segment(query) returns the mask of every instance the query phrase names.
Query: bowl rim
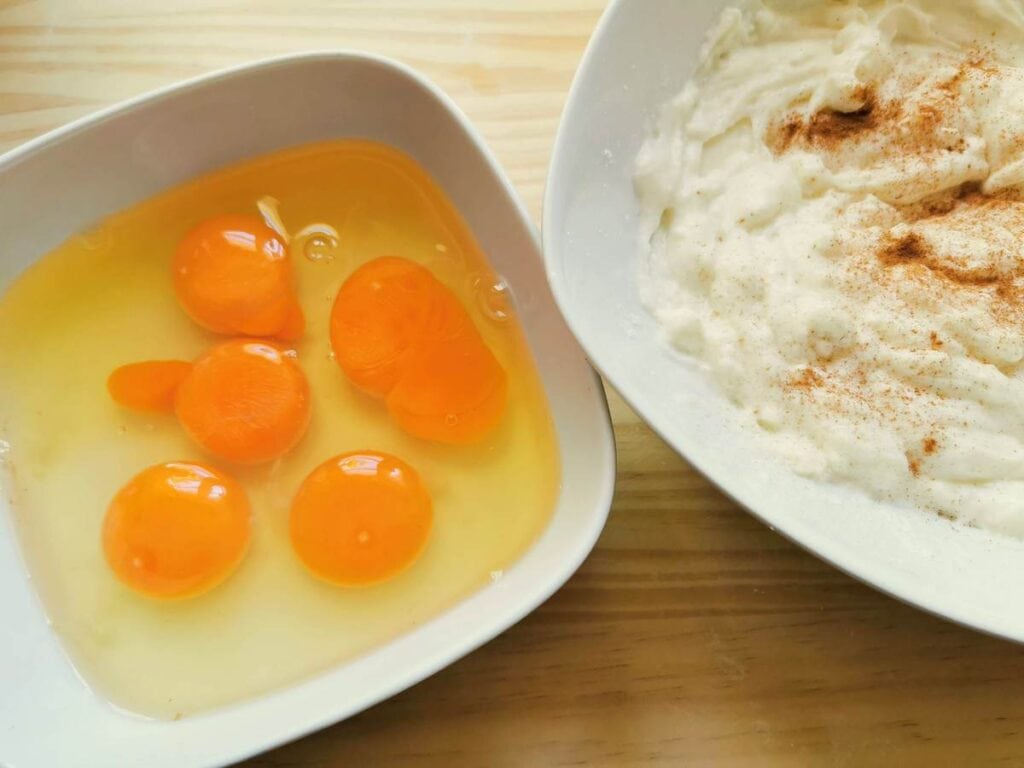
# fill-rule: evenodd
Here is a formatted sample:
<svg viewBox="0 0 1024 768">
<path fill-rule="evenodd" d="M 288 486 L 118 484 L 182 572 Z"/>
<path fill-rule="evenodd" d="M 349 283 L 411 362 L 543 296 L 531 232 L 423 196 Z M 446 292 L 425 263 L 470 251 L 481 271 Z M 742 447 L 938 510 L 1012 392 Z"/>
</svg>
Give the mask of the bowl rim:
<svg viewBox="0 0 1024 768">
<path fill-rule="evenodd" d="M 400 675 L 357 696 L 334 699 L 337 703 L 316 712 L 314 691 L 307 694 L 306 710 L 274 728 L 262 727 L 233 743 L 212 745 L 193 765 L 224 765 L 267 751 L 350 717 L 414 685 L 459 660 L 519 622 L 564 585 L 592 551 L 610 513 L 616 478 L 616 447 L 610 412 L 600 376 L 580 351 L 579 360 L 593 386 L 579 395 L 589 402 L 587 420 L 592 420 L 601 440 L 592 448 L 598 460 L 589 479 L 595 490 L 595 503 L 590 506 L 573 547 L 559 562 L 559 567 L 536 581 L 531 591 L 522 593 L 497 617 L 482 616 L 480 622 L 466 626 L 458 642 L 449 642 L 444 650 L 420 659 Z M 237 77 L 313 63 L 377 66 L 408 82 L 439 104 L 479 153 L 488 172 L 496 179 L 508 201 L 508 214 L 515 216 L 528 235 L 535 253 L 523 256 L 540 260 L 539 269 L 545 277 L 539 232 L 514 186 L 482 136 L 450 96 L 428 78 L 400 61 L 379 54 L 341 48 L 316 50 L 272 56 L 214 70 L 137 94 L 64 124 L 0 154 L 0 175 L 53 145 L 133 111 Z M 271 702 L 289 692 L 300 697 L 308 685 L 327 682 L 324 678 L 352 663 L 345 661 L 281 688 L 180 720 L 182 724 L 202 719 L 222 719 L 237 707 Z M 10 538 L 23 567 L 27 573 L 15 524 L 9 514 L 0 514 L 0 538 Z M 425 626 L 482 595 L 482 587 L 427 620 Z M 368 651 L 369 655 L 387 648 L 418 630 L 419 626 Z M 143 723 L 155 722 L 122 712 L 111 706 L 112 712 Z M 266 719 L 258 712 L 240 714 L 242 721 Z M 535 549 L 545 535 L 542 531 L 520 558 Z M 31 596 L 44 616 L 41 597 L 30 587 Z M 564 323 L 566 319 L 554 303 L 553 317 Z M 162 727 L 176 727 L 175 721 L 155 721 Z M 579 348 L 574 334 L 566 333 Z M 64 643 L 54 638 L 62 652 Z"/>
</svg>

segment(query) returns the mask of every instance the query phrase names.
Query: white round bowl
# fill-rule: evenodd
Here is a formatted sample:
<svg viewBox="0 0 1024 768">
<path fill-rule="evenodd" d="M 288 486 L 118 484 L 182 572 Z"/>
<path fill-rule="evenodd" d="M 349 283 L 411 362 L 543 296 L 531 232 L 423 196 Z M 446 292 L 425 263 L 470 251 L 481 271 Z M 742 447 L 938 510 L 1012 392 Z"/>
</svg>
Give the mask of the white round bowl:
<svg viewBox="0 0 1024 768">
<path fill-rule="evenodd" d="M 801 478 L 773 457 L 757 449 L 736 418 L 736 411 L 699 366 L 672 351 L 638 298 L 636 278 L 640 248 L 637 226 L 638 203 L 633 186 L 634 160 L 658 106 L 680 90 L 693 71 L 704 35 L 729 0 L 617 0 L 608 8 L 589 45 L 570 92 L 553 153 L 544 208 L 543 239 L 548 276 L 558 304 L 589 357 L 630 404 L 665 440 L 726 492 L 773 528 L 835 566 L 902 600 L 968 626 L 1017 641 L 1024 641 L 1024 542 L 959 525 L 925 512 L 876 502 L 853 490 Z"/>
</svg>

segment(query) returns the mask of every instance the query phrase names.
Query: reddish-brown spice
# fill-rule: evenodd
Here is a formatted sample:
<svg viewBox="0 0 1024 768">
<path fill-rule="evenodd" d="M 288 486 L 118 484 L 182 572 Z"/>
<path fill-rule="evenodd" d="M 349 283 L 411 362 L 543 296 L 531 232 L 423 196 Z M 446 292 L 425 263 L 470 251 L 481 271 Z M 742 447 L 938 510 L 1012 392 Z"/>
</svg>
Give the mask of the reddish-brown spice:
<svg viewBox="0 0 1024 768">
<path fill-rule="evenodd" d="M 797 389 L 808 390 L 819 387 L 824 383 L 822 376 L 812 368 L 806 366 L 800 373 L 790 380 L 789 385 Z"/>
<path fill-rule="evenodd" d="M 971 317 L 981 310 L 996 324 L 1009 324 L 1024 334 L 1024 244 L 1018 249 L 1015 234 L 1024 243 L 1024 193 L 1005 189 L 987 195 L 980 179 L 942 190 L 949 154 L 966 153 L 969 148 L 963 127 L 975 121 L 973 98 L 1003 75 L 980 54 L 965 56 L 947 77 L 929 74 L 950 66 L 946 54 L 912 72 L 896 70 L 895 80 L 866 85 L 853 95 L 854 110 L 843 112 L 832 109 L 807 110 L 806 104 L 795 104 L 769 126 L 764 141 L 775 155 L 799 151 L 814 153 L 831 172 L 878 168 L 903 170 L 920 185 L 913 194 L 929 188 L 928 169 L 936 168 L 933 195 L 912 203 L 902 203 L 898 192 L 877 194 L 888 207 L 873 221 L 870 204 L 853 214 L 864 217 L 865 227 L 848 236 L 839 228 L 828 251 L 838 260 L 850 291 L 864 292 L 866 302 L 884 291 L 901 310 L 917 316 L 915 324 L 936 315 Z M 861 422 L 876 417 L 902 419 L 926 436 L 905 454 L 909 474 L 919 477 L 926 459 L 942 449 L 924 403 L 945 398 L 925 382 L 944 362 L 926 358 L 906 375 L 887 373 L 870 359 L 859 362 L 847 346 L 839 354 L 817 359 L 785 380 L 786 389 Z M 926 329 L 921 336 L 932 351 L 948 350 L 953 338 Z M 1000 137 L 1003 145 L 1024 147 L 1024 134 Z"/>
<path fill-rule="evenodd" d="M 884 266 L 890 267 L 898 265 L 919 264 L 932 272 L 937 276 L 962 286 L 988 286 L 1000 281 L 1000 276 L 989 269 L 960 269 L 938 260 L 928 243 L 917 233 L 912 231 L 896 239 L 884 239 L 877 255 Z"/>
<path fill-rule="evenodd" d="M 866 141 L 876 141 L 884 154 L 898 158 L 914 153 L 942 151 L 949 152 L 962 152 L 966 146 L 963 138 L 945 129 L 963 107 L 963 88 L 969 76 L 988 78 L 997 71 L 986 63 L 982 54 L 975 53 L 965 58 L 952 76 L 924 87 L 921 82 L 909 80 L 903 84 L 906 91 L 924 88 L 919 97 L 909 101 L 898 98 L 882 99 L 877 86 L 870 84 L 861 85 L 851 96 L 861 106 L 846 112 L 824 107 L 807 116 L 795 108 L 769 128 L 765 142 L 775 154 L 782 154 L 797 146 L 827 155 L 840 153 L 849 145 Z"/>
</svg>

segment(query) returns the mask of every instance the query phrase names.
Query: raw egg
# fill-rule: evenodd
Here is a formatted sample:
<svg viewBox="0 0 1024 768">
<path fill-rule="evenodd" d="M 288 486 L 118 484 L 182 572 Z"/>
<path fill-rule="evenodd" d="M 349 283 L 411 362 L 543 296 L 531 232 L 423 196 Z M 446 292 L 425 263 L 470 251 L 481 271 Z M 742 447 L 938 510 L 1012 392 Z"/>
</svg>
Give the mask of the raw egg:
<svg viewBox="0 0 1024 768">
<path fill-rule="evenodd" d="M 292 448 L 302 438 L 310 419 L 310 396 L 308 383 L 301 369 L 291 356 L 292 352 L 263 341 L 248 339 L 238 339 L 217 344 L 194 363 L 182 361 L 147 361 L 119 366 L 108 378 L 107 389 L 117 404 L 138 410 L 175 412 L 187 433 L 204 449 L 217 457 L 239 464 L 255 464 L 278 458 Z"/>
<path fill-rule="evenodd" d="M 478 441 L 496 427 L 504 410 L 507 391 L 506 374 L 481 337 L 468 314 L 454 294 L 423 267 L 402 257 L 382 257 L 366 263 L 349 277 L 338 292 L 331 315 L 331 342 L 340 368 L 354 384 L 369 394 L 386 399 L 387 407 L 398 425 L 414 436 L 443 443 L 469 443 Z"/>
<path fill-rule="evenodd" d="M 139 473 L 116 494 L 108 509 L 102 532 L 103 549 L 110 567 L 124 584 L 145 595 L 158 598 L 181 598 L 199 594 L 217 585 L 235 569 L 244 555 L 249 540 L 250 508 L 244 489 L 233 479 L 220 471 L 197 463 L 175 462 L 152 466 Z"/>
<path fill-rule="evenodd" d="M 292 341 L 302 335 L 305 318 L 295 295 L 290 254 L 283 237 L 254 215 L 220 215 L 204 221 L 186 235 L 176 250 L 173 262 L 174 289 L 182 308 L 202 327 L 219 334 L 276 337 Z"/>
<path fill-rule="evenodd" d="M 280 349 L 266 342 L 242 339 L 225 342 L 214 347 L 196 361 L 177 389 L 175 400 L 175 411 L 183 427 L 195 442 L 215 456 L 240 464 L 254 464 L 278 458 L 295 446 L 305 432 L 310 420 L 310 393 L 306 378 L 298 364 Z"/>
<path fill-rule="evenodd" d="M 305 479 L 292 504 L 290 515 L 290 536 L 297 555 L 314 575 L 340 586 L 360 586 L 386 580 L 409 566 L 421 552 L 426 542 L 433 519 L 431 501 L 416 471 L 398 458 L 373 451 L 363 450 L 334 457 L 318 467 Z"/>
</svg>

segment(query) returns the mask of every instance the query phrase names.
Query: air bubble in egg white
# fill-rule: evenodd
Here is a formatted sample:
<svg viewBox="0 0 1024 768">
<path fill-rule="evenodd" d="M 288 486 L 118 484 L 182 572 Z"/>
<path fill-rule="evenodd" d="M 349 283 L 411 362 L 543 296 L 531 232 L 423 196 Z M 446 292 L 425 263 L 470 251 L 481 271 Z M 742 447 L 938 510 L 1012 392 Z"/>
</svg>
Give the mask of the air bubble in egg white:
<svg viewBox="0 0 1024 768">
<path fill-rule="evenodd" d="M 508 321 L 510 313 L 510 302 L 508 284 L 500 278 L 493 283 L 481 280 L 477 281 L 474 286 L 478 305 L 487 318 L 497 323 L 504 323 Z"/>
</svg>

